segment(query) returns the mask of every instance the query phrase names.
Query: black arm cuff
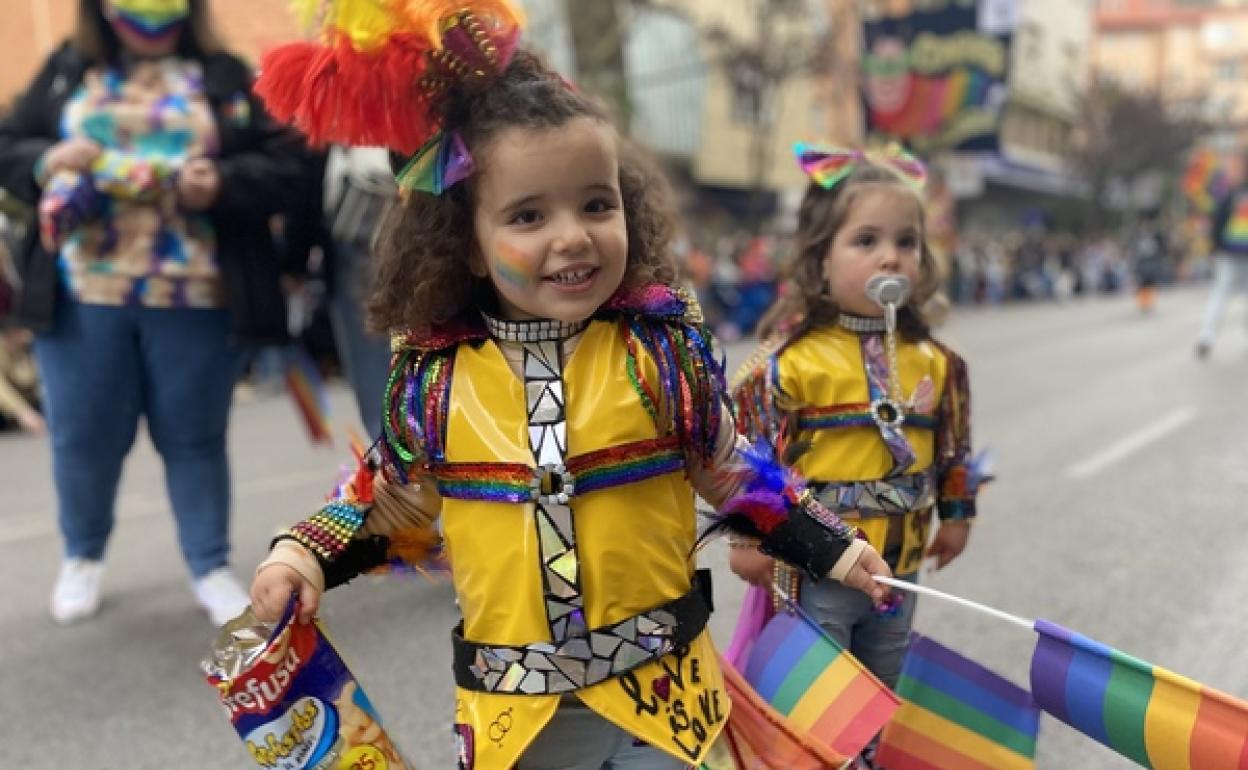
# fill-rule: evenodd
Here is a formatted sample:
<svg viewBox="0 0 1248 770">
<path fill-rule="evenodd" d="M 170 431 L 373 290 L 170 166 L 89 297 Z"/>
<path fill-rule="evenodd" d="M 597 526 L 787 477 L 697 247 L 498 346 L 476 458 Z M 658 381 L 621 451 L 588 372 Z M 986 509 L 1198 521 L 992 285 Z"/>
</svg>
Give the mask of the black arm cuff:
<svg viewBox="0 0 1248 770">
<path fill-rule="evenodd" d="M 383 536 L 374 535 L 367 538 L 352 540 L 345 550 L 332 564 L 317 556 L 324 574 L 326 590 L 345 584 L 360 574 L 380 566 L 386 562 L 386 556 L 390 540 Z"/>
<path fill-rule="evenodd" d="M 763 553 L 774 557 L 802 570 L 814 580 L 823 579 L 832 569 L 846 549 L 849 543 L 800 510 L 796 508 L 785 521 L 777 526 L 760 541 L 759 548 Z"/>
</svg>

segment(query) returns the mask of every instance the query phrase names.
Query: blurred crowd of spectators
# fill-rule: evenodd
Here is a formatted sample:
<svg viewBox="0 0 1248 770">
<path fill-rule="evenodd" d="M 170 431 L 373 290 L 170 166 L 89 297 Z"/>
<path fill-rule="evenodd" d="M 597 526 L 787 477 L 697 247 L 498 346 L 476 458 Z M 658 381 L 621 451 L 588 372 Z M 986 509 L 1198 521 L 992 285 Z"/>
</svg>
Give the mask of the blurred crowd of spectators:
<svg viewBox="0 0 1248 770">
<path fill-rule="evenodd" d="M 1148 218 L 1127 231 L 1077 235 L 1067 232 L 1051 232 L 1039 226 L 996 234 L 964 233 L 954 252 L 945 258 L 946 296 L 955 305 L 991 305 L 1019 301 L 1061 301 L 1081 296 L 1105 295 L 1128 291 L 1141 284 L 1156 285 L 1202 277 L 1207 270 L 1207 250 Z M 731 341 L 749 334 L 776 296 L 778 278 L 790 244 L 781 236 L 752 237 L 739 234 L 695 241 L 685 237 L 678 245 L 689 280 L 695 289 L 705 313 L 721 339 Z"/>
</svg>

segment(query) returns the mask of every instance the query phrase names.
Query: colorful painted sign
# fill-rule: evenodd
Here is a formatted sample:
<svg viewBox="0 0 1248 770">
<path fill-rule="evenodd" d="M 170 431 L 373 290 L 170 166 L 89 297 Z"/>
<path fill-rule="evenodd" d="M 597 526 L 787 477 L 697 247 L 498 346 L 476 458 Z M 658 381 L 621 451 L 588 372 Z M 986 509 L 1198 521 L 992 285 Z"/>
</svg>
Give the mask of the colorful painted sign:
<svg viewBox="0 0 1248 770">
<path fill-rule="evenodd" d="M 904 15 L 881 18 L 865 23 L 864 90 L 868 132 L 873 138 L 897 140 L 924 154 L 941 150 L 996 150 L 998 129 L 1005 97 L 1012 36 L 1009 32 L 990 34 L 980 30 L 975 5 L 952 3 L 938 10 L 913 11 Z"/>
</svg>

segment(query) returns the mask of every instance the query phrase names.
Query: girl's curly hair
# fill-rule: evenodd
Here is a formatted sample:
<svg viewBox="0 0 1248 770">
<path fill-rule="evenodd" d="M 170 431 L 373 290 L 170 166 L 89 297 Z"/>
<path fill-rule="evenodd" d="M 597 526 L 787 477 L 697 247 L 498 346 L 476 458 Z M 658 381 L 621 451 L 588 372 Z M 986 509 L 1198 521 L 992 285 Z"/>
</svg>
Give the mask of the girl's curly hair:
<svg viewBox="0 0 1248 770">
<path fill-rule="evenodd" d="M 914 189 L 897 173 L 868 159 L 860 162 L 851 174 L 830 190 L 813 182 L 809 184 L 799 208 L 797 227 L 792 251 L 782 272 L 782 295 L 759 322 L 759 337 L 765 338 L 794 319 L 801 319 L 799 328 L 804 329 L 834 323 L 840 311 L 829 295 L 823 273 L 823 265 L 833 240 L 844 224 L 855 201 L 871 186 L 887 184 L 909 191 Z M 920 274 L 907 302 L 898 315 L 898 327 L 903 336 L 910 339 L 926 337 L 930 332 L 933 310 L 939 303 L 938 293 L 942 279 L 940 267 L 925 238 L 921 237 Z M 923 212 L 923 203 L 919 193 L 914 192 Z"/>
<path fill-rule="evenodd" d="M 426 327 L 447 322 L 474 307 L 491 307 L 495 297 L 488 280 L 471 275 L 468 262 L 474 248 L 474 187 L 472 177 L 437 196 L 417 191 L 390 212 L 379 236 L 372 295 L 368 304 L 369 324 L 378 331 Z M 518 50 L 505 72 L 485 85 L 464 84 L 446 98 L 443 123 L 445 130 L 457 130 L 479 165 L 489 141 L 508 128 L 553 129 L 585 116 L 609 124 L 606 111 L 542 64 L 534 54 Z M 678 273 L 669 247 L 673 232 L 666 182 L 635 146 L 622 142 L 619 165 L 619 181 L 628 239 L 628 266 L 623 283 L 633 285 L 655 282 L 674 284 Z"/>
</svg>

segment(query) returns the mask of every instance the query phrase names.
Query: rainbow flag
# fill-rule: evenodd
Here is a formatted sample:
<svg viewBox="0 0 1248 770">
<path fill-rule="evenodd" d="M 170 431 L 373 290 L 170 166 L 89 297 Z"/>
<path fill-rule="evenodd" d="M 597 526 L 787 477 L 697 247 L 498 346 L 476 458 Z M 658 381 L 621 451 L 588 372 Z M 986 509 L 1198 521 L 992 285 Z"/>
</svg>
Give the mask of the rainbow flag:
<svg viewBox="0 0 1248 770">
<path fill-rule="evenodd" d="M 774 709 L 838 754 L 856 756 L 890 719 L 901 703 L 896 695 L 834 641 L 798 607 L 790 605 L 788 610 L 777 613 L 765 626 L 751 650 L 745 669 L 745 679 Z"/>
<path fill-rule="evenodd" d="M 850 760 L 832 751 L 794 726 L 765 702 L 727 660 L 721 658 L 725 688 L 733 704 L 726 725 L 702 763 L 701 770 L 825 770 L 842 767 Z"/>
<path fill-rule="evenodd" d="M 890 770 L 1029 770 L 1033 767 L 1040 712 L 1030 694 L 984 667 L 920 635 L 913 635 L 896 689 L 904 702 L 882 734 L 876 757 L 877 764 Z"/>
<path fill-rule="evenodd" d="M 328 420 L 329 410 L 327 393 L 324 382 L 315 363 L 307 353 L 297 346 L 293 346 L 287 351 L 285 379 L 288 391 L 304 423 L 310 438 L 314 443 L 331 443 L 332 439 Z"/>
<path fill-rule="evenodd" d="M 1088 736 L 1152 770 L 1248 770 L 1248 703 L 1140 660 L 1050 622 L 1038 619 L 1034 626 L 1040 637 L 1031 662 L 1031 682 L 1034 699 L 1044 710 Z"/>
</svg>

